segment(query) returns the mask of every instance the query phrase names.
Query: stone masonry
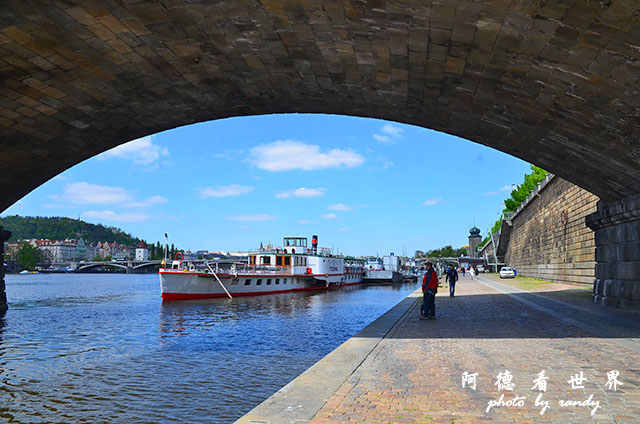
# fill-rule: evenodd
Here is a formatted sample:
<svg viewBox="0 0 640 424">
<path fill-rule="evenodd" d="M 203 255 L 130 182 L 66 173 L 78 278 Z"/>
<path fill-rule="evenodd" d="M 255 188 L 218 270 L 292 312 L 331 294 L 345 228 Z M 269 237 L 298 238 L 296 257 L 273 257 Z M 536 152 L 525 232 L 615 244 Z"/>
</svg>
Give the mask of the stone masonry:
<svg viewBox="0 0 640 424">
<path fill-rule="evenodd" d="M 512 220 L 513 227 L 505 259 L 507 264 L 516 268 L 519 275 L 566 283 L 576 283 L 593 284 L 596 255 L 595 234 L 585 223 L 585 217 L 589 214 L 595 212 L 598 197 L 579 187 L 559 177 L 553 177 Z"/>
<path fill-rule="evenodd" d="M 587 217 L 587 225 L 595 231 L 596 251 L 596 258 L 597 262 L 594 289 L 594 301 L 608 306 L 622 307 L 640 310 L 640 196 L 632 196 L 616 202 L 599 202 L 596 211 Z"/>
</svg>

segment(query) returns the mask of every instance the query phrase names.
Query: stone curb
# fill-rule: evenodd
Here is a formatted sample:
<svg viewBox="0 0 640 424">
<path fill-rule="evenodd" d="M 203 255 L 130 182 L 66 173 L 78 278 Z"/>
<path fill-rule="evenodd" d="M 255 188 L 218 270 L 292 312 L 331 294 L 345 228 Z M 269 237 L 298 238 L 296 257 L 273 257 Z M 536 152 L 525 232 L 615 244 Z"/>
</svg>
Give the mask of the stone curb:
<svg viewBox="0 0 640 424">
<path fill-rule="evenodd" d="M 403 300 L 351 338 L 345 342 L 248 413 L 235 422 L 239 424 L 282 424 L 305 423 L 311 420 L 330 398 L 363 362 L 379 343 L 401 320 L 411 309 L 421 294 L 421 289 L 417 289 Z"/>
</svg>

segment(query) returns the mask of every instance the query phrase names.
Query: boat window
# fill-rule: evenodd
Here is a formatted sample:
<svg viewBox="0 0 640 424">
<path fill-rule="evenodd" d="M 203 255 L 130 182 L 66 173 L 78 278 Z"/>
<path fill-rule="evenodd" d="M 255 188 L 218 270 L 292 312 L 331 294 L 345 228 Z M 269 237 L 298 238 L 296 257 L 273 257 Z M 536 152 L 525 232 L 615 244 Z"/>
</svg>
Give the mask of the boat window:
<svg viewBox="0 0 640 424">
<path fill-rule="evenodd" d="M 285 256 L 284 259 L 284 265 L 286 266 L 290 266 L 291 264 L 291 257 L 289 256 Z"/>
<path fill-rule="evenodd" d="M 273 281 L 271 279 L 267 279 L 266 281 L 266 285 L 271 285 L 271 281 Z"/>
<path fill-rule="evenodd" d="M 271 257 L 269 256 L 262 256 L 261 259 L 263 265 L 270 265 L 271 261 Z"/>
<path fill-rule="evenodd" d="M 257 285 L 261 285 L 262 281 L 262 279 L 257 279 L 256 284 Z"/>
<path fill-rule="evenodd" d="M 283 257 L 281 256 L 276 256 L 276 266 L 282 266 L 283 264 Z"/>
<path fill-rule="evenodd" d="M 244 285 L 246 286 L 250 285 L 251 280 L 250 279 L 246 279 Z"/>
<path fill-rule="evenodd" d="M 232 283 L 231 281 L 231 285 L 238 285 L 239 281 L 239 279 L 237 278 L 233 278 Z"/>
<path fill-rule="evenodd" d="M 283 280 L 283 284 L 287 284 L 287 278 L 286 278 L 284 279 Z"/>
<path fill-rule="evenodd" d="M 275 284 L 278 285 L 280 284 L 280 280 L 279 279 L 275 279 Z"/>
</svg>

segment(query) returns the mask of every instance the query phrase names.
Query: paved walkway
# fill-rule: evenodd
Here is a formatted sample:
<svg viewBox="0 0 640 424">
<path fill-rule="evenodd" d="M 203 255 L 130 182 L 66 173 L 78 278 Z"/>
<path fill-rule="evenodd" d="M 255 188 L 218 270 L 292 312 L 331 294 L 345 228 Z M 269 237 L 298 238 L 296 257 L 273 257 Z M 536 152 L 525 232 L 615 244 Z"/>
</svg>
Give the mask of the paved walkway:
<svg viewBox="0 0 640 424">
<path fill-rule="evenodd" d="M 609 314 L 606 308 L 570 304 L 548 296 L 525 293 L 485 278 L 473 281 L 468 275 L 458 282 L 455 298 L 450 298 L 445 287 L 441 288 L 436 299 L 437 321 L 419 320 L 418 303 L 402 318 L 312 419 L 311 424 L 342 422 L 383 423 L 470 423 L 478 422 L 521 423 L 537 422 L 564 423 L 610 422 L 621 423 L 637 422 L 640 415 L 640 327 L 637 314 Z M 549 408 L 541 415 L 542 406 L 534 405 L 541 391 L 531 389 L 540 371 L 545 371 L 547 391 L 542 393 L 541 401 L 548 402 Z M 503 379 L 504 384 L 513 383 L 513 390 L 497 390 L 498 374 L 508 372 L 512 379 Z M 462 374 L 477 373 L 476 388 L 462 387 Z M 607 373 L 613 370 L 619 371 L 617 392 L 607 386 Z M 576 389 L 569 382 L 572 377 L 581 375 L 585 380 L 574 379 Z M 503 402 L 487 409 L 502 398 Z M 561 406 L 564 401 L 572 402 Z"/>
</svg>

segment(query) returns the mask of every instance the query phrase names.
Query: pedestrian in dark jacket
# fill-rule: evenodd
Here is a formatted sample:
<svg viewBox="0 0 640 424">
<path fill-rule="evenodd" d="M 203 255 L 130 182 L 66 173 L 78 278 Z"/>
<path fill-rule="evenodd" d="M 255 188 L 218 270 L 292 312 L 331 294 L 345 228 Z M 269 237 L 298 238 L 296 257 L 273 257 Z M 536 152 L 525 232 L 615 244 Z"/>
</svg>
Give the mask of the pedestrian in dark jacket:
<svg viewBox="0 0 640 424">
<path fill-rule="evenodd" d="M 435 319 L 435 296 L 437 292 L 438 284 L 438 276 L 431 262 L 427 262 L 426 267 L 427 271 L 424 276 L 422 285 L 423 295 L 423 315 L 420 319 Z"/>
<path fill-rule="evenodd" d="M 458 279 L 458 274 L 456 270 L 453 266 L 454 265 L 450 265 L 448 270 L 447 271 L 446 279 L 449 285 L 450 293 L 450 297 L 454 297 L 455 289 L 455 285 Z"/>
</svg>

